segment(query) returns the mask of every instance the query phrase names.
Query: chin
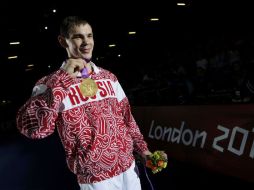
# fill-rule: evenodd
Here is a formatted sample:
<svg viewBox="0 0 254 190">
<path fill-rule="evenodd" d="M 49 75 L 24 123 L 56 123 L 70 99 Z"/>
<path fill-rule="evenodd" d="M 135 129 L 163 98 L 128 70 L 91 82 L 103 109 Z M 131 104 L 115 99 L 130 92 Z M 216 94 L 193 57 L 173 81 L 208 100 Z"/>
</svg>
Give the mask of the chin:
<svg viewBox="0 0 254 190">
<path fill-rule="evenodd" d="M 92 56 L 84 56 L 83 59 L 88 60 L 90 61 L 92 58 Z"/>
<path fill-rule="evenodd" d="M 85 56 L 82 58 L 88 62 L 92 60 L 90 59 L 93 57 L 89 56 Z"/>
</svg>

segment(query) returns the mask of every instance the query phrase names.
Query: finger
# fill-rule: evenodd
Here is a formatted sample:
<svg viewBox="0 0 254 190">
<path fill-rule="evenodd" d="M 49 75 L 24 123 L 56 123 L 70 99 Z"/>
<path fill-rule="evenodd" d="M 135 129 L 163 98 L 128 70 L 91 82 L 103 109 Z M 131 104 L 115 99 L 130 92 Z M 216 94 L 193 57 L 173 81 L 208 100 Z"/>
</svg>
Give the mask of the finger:
<svg viewBox="0 0 254 190">
<path fill-rule="evenodd" d="M 84 67 L 84 61 L 83 60 L 79 58 L 80 59 L 69 59 L 70 66 L 75 70 L 73 71 L 79 71 L 83 69 Z"/>
</svg>

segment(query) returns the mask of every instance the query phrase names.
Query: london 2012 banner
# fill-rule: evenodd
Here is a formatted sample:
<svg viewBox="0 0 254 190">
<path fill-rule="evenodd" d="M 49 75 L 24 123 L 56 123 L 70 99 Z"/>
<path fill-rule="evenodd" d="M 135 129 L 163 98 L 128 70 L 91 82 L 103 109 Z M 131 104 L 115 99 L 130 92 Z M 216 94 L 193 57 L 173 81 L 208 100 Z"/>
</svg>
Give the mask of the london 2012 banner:
<svg viewBox="0 0 254 190">
<path fill-rule="evenodd" d="M 227 175 L 234 176 L 250 181 L 254 182 L 253 172 L 254 170 L 254 105 L 249 104 L 247 105 L 211 105 L 189 106 L 146 107 L 134 107 L 132 111 L 135 118 L 145 138 L 152 150 L 159 147 L 167 152 L 172 158 L 184 161 L 192 162 L 207 168 Z"/>
</svg>

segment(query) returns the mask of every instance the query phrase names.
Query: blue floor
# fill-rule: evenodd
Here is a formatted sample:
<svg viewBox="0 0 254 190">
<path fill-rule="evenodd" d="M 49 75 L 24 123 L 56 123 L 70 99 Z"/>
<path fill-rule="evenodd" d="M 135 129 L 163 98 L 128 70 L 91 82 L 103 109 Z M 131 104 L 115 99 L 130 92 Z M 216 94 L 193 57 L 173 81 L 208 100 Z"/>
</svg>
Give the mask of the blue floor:
<svg viewBox="0 0 254 190">
<path fill-rule="evenodd" d="M 0 190 L 79 190 L 79 187 L 74 176 L 68 169 L 65 161 L 64 152 L 59 138 L 56 132 L 46 139 L 38 140 L 31 140 L 19 134 L 0 136 Z M 221 175 L 217 173 L 213 173 L 198 167 L 172 160 L 169 160 L 169 166 L 162 172 L 157 174 L 153 174 L 148 170 L 147 172 L 149 179 L 145 174 L 144 168 L 140 165 L 139 165 L 140 176 L 142 184 L 143 190 L 152 190 L 149 180 L 151 181 L 155 190 L 172 190 L 193 189 L 197 190 L 206 189 L 221 189 L 219 188 L 233 189 L 237 188 L 246 190 L 249 185 L 253 186 L 254 184 L 252 183 L 231 177 Z"/>
</svg>

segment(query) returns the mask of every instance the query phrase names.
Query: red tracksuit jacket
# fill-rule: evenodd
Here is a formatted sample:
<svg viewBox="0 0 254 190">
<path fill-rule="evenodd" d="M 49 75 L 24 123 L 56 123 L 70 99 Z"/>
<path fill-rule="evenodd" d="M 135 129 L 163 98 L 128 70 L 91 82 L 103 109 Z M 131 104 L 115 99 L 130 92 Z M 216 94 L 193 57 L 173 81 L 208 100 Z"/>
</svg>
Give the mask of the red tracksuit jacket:
<svg viewBox="0 0 254 190">
<path fill-rule="evenodd" d="M 93 62 L 92 64 L 94 71 L 91 78 L 95 80 L 98 86 L 97 94 L 93 97 L 83 97 L 79 89 L 82 78 L 73 78 L 67 73 L 64 70 L 60 69 L 48 76 L 44 77 L 37 82 L 33 90 L 32 96 L 19 110 L 17 116 L 17 127 L 21 133 L 30 138 L 35 139 L 39 139 L 44 138 L 53 133 L 56 127 L 60 137 L 65 151 L 67 163 L 70 170 L 77 175 L 78 183 L 92 183 L 104 180 L 120 174 L 128 169 L 134 160 L 133 151 L 141 152 L 148 150 L 147 145 L 131 113 L 130 106 L 123 90 L 116 77 L 111 72 L 96 66 Z"/>
</svg>

